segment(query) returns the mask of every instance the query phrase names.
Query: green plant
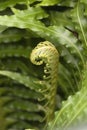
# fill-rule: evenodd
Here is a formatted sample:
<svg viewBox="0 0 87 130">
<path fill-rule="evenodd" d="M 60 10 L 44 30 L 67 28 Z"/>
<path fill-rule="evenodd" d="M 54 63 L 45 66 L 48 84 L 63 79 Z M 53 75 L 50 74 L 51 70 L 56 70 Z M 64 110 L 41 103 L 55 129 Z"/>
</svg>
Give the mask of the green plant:
<svg viewBox="0 0 87 130">
<path fill-rule="evenodd" d="M 87 32 L 86 34 L 87 26 L 87 4 L 86 0 L 79 0 L 73 1 L 65 0 L 19 0 L 15 1 L 9 0 L 1 0 L 0 3 L 0 112 L 0 127 L 2 130 L 13 129 L 11 130 L 19 129 L 17 130 L 28 129 L 53 129 L 51 130 L 59 129 L 66 126 L 68 127 L 78 121 L 79 117 L 82 121 L 84 117 L 83 111 L 87 111 L 86 104 L 86 95 L 87 91 L 86 84 L 86 78 L 87 76 L 86 71 L 87 47 Z M 39 47 L 43 48 L 45 40 L 50 42 L 46 42 L 46 50 L 48 47 L 48 43 L 51 42 L 54 49 L 59 52 L 59 58 L 58 69 L 57 66 L 58 54 L 55 58 L 52 52 L 46 51 L 46 57 L 42 57 L 42 59 L 38 57 L 44 53 L 35 53 L 39 55 L 35 60 L 38 62 L 38 60 L 45 62 L 46 66 L 43 64 L 39 66 L 32 64 L 30 59 L 32 50 L 35 50 Z M 48 75 L 46 72 L 48 68 L 47 65 L 47 57 L 54 58 L 51 59 L 52 63 Z M 49 120 L 50 116 L 50 107 L 53 107 L 51 116 L 55 113 L 54 119 Z M 44 73 L 49 79 L 49 80 L 43 78 Z M 53 102 L 55 95 L 57 100 L 55 103 Z M 77 112 L 79 107 L 81 107 L 80 113 Z M 85 121 L 87 118 L 86 112 L 85 113 Z M 39 42 L 42 42 L 43 44 L 38 45 Z M 50 75 L 52 78 L 51 82 L 49 77 Z M 54 91 L 52 96 L 52 90 L 57 92 L 56 94 Z M 69 116 L 65 114 L 69 112 Z M 73 118 L 73 121 L 69 120 Z M 34 49 L 35 45 L 37 47 Z M 48 86 L 51 88 L 49 90 Z M 80 103 L 78 106 L 78 101 Z M 55 109 L 53 113 L 54 106 Z M 75 106 L 75 109 L 72 107 Z M 52 83 L 49 85 L 50 82 Z"/>
<path fill-rule="evenodd" d="M 59 57 L 58 59 L 59 56 L 58 51 L 56 49 L 50 42 L 47 41 L 43 42 L 42 42 L 38 44 L 32 52 L 31 55 L 31 57 L 30 57 L 33 64 L 40 65 L 44 63 L 46 64 L 44 68 L 43 85 L 44 83 L 46 87 L 43 91 L 41 87 L 40 90 L 40 92 L 41 90 L 44 97 L 44 99 L 42 100 L 48 100 L 46 101 L 45 101 L 44 110 L 45 108 L 46 118 L 47 122 L 48 122 L 52 119 L 55 108 L 56 95 L 57 85 L 57 79 L 58 73 L 57 75 L 58 69 L 58 61 Z"/>
</svg>

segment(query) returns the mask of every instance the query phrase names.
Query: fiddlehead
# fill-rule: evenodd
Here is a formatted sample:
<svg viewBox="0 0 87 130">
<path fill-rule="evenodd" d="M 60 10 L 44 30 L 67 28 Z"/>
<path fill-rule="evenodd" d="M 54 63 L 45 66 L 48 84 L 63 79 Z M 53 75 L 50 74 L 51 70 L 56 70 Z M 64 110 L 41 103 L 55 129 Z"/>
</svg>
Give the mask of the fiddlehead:
<svg viewBox="0 0 87 130">
<path fill-rule="evenodd" d="M 32 63 L 36 65 L 40 65 L 44 63 L 45 63 L 44 71 L 43 80 L 43 84 L 44 82 L 46 86 L 46 90 L 42 91 L 43 94 L 45 99 L 46 99 L 46 101 L 44 105 L 44 107 L 46 111 L 46 118 L 47 122 L 51 120 L 49 119 L 52 119 L 53 113 L 54 111 L 56 91 L 57 85 L 57 79 L 58 73 L 57 75 L 58 69 L 58 63 L 59 55 L 57 50 L 54 45 L 53 46 L 50 42 L 46 41 L 44 42 L 40 42 L 34 49 L 31 54 L 30 58 Z"/>
</svg>

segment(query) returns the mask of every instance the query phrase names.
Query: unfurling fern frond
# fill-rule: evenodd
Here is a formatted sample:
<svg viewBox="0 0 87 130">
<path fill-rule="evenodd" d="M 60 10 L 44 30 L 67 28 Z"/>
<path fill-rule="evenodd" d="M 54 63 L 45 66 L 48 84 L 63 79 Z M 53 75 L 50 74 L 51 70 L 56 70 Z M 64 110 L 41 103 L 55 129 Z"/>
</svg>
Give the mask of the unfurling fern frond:
<svg viewBox="0 0 87 130">
<path fill-rule="evenodd" d="M 33 64 L 40 65 L 44 63 L 45 63 L 44 71 L 43 82 L 46 86 L 46 89 L 42 91 L 43 90 L 41 90 L 43 94 L 45 99 L 47 100 L 44 106 L 45 110 L 46 110 L 46 114 L 47 122 L 49 122 L 52 118 L 55 106 L 55 100 L 57 85 L 57 79 L 58 73 L 57 75 L 58 69 L 58 62 L 59 56 L 58 52 L 54 46 L 54 44 L 53 46 L 50 42 L 46 41 L 44 42 L 42 42 L 38 44 L 32 52 L 31 55 L 31 57 L 30 57 Z"/>
</svg>

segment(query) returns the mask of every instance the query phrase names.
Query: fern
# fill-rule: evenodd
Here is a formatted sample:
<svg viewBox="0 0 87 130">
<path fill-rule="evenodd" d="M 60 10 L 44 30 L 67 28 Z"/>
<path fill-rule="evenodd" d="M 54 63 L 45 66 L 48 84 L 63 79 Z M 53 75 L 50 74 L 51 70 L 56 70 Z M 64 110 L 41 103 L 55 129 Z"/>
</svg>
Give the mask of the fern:
<svg viewBox="0 0 87 130">
<path fill-rule="evenodd" d="M 3 41 L 3 43 L 16 42 L 20 40 L 25 37 L 27 37 L 27 33 L 24 31 L 25 32 L 20 32 L 22 31 L 18 29 L 7 29 L 7 30 L 1 30 L 3 31 L 1 35 L 0 36 L 0 43 L 2 43 Z M 6 26 L 5 28 L 6 29 Z M 13 32 L 13 33 L 12 34 L 12 32 Z M 25 33 L 25 36 L 24 34 Z"/>
<path fill-rule="evenodd" d="M 45 75 L 43 77 L 45 83 L 47 88 L 45 88 L 47 89 L 42 91 L 46 91 L 42 94 L 44 94 L 44 96 L 47 100 L 46 104 L 44 105 L 46 110 L 46 114 L 47 122 L 49 122 L 53 116 L 54 109 L 55 107 L 55 103 L 54 105 L 55 101 L 56 90 L 57 84 L 57 77 L 58 73 L 57 75 L 58 69 L 58 57 L 59 57 L 58 53 L 56 49 L 50 42 L 46 41 L 45 42 L 39 43 L 33 51 L 32 50 L 31 56 L 32 57 L 30 57 L 33 64 L 40 65 L 44 63 L 47 65 L 44 67 L 44 71 Z M 51 111 L 50 109 L 51 107 Z"/>
<path fill-rule="evenodd" d="M 17 4 L 25 4 L 27 8 L 27 4 L 31 4 L 35 2 L 36 1 L 40 1 L 38 0 L 21 0 L 15 1 L 7 0 L 5 1 L 3 3 L 3 0 L 0 4 L 0 9 L 1 11 L 9 7 L 12 7 L 16 5 Z"/>
<path fill-rule="evenodd" d="M 25 49 L 20 46 L 19 48 L 14 48 L 12 47 L 11 49 L 11 45 L 8 49 L 8 46 L 6 49 L 2 49 L 0 52 L 0 57 L 2 58 L 7 56 L 10 57 L 14 56 L 19 57 L 19 56 L 28 57 L 29 56 L 29 52 L 30 48 L 25 48 Z M 23 54 L 23 52 L 24 52 L 24 53 Z"/>
<path fill-rule="evenodd" d="M 40 9 L 39 7 L 37 8 L 30 8 L 30 9 L 22 11 L 16 9 L 12 9 L 14 14 L 15 15 L 7 16 L 8 15 L 4 16 L 0 16 L 0 23 L 1 25 L 5 25 L 9 27 L 14 27 L 12 26 L 17 27 L 22 29 L 26 28 L 24 29 L 30 30 L 37 34 L 39 36 L 54 43 L 56 46 L 60 46 L 60 49 L 62 49 L 61 56 L 63 56 L 64 57 L 66 62 L 67 62 L 69 66 L 73 65 L 77 70 L 78 71 L 75 71 L 80 73 L 80 69 L 78 63 L 77 63 L 79 59 L 79 62 L 84 65 L 84 60 L 83 56 L 80 51 L 77 45 L 76 46 L 77 40 L 68 30 L 64 29 L 64 27 L 58 26 L 54 26 L 56 25 L 47 27 L 38 19 L 41 19 L 41 18 L 38 18 L 38 16 L 46 18 L 47 16 L 47 14 L 43 11 L 41 12 L 43 12 L 42 16 L 40 16 Z M 75 58 L 72 54 L 71 56 L 71 51 L 73 54 L 74 52 L 76 56 Z M 31 11 L 31 14 L 28 13 L 29 10 Z M 69 48 L 69 49 L 65 49 L 66 47 Z M 64 48 L 63 50 L 63 46 L 65 46 Z M 73 68 L 72 66 L 72 68 L 70 67 L 72 70 Z M 9 23 L 10 20 L 10 25 Z M 76 59 L 77 56 L 77 61 Z M 39 9 L 39 13 L 38 11 Z M 37 19 L 35 19 L 36 17 Z M 7 24 L 6 22 L 7 20 Z M 21 25 L 20 23 L 21 21 Z M 72 41 L 71 39 L 72 37 Z M 70 51 L 68 50 L 70 49 Z M 44 33 L 45 32 L 47 33 Z"/>
<path fill-rule="evenodd" d="M 14 130 L 16 129 L 21 130 L 26 128 L 31 129 L 46 129 L 47 124 L 49 124 L 47 129 L 60 129 L 64 127 L 67 128 L 79 123 L 81 119 L 82 123 L 84 117 L 84 123 L 86 120 L 86 106 L 86 88 L 83 84 L 86 84 L 86 76 L 85 72 L 87 69 L 85 68 L 87 56 L 87 32 L 86 34 L 87 26 L 87 4 L 86 0 L 71 1 L 67 0 L 66 1 L 62 0 L 17 0 L 19 1 L 5 0 L 6 1 L 1 0 L 0 3 L 0 112 L 0 128 L 3 130 Z M 37 58 L 32 54 L 37 51 L 40 46 L 42 51 L 44 45 L 46 49 L 51 47 L 56 48 L 55 50 L 59 52 L 59 62 L 57 67 L 58 56 L 53 55 L 55 51 L 53 53 L 49 48 L 46 52 L 40 51 L 40 53 L 36 53 L 35 54 L 39 54 Z M 47 74 L 48 67 L 47 64 L 49 58 L 51 59 L 49 63 L 50 63 L 51 68 Z M 36 62 L 42 63 L 40 61 L 45 62 L 38 67 Z M 35 60 L 34 64 L 31 63 L 32 59 Z M 36 45 L 42 41 L 43 44 Z M 84 73 L 82 72 L 85 67 Z M 53 42 L 53 45 L 49 44 Z M 54 111 L 56 112 L 54 117 Z M 29 60 L 31 56 L 31 61 Z M 72 106 L 73 106 L 74 104 L 74 110 Z M 45 78 L 42 76 L 45 75 Z M 56 101 L 54 101 L 56 97 Z M 49 121 L 53 119 L 53 121 Z"/>
</svg>

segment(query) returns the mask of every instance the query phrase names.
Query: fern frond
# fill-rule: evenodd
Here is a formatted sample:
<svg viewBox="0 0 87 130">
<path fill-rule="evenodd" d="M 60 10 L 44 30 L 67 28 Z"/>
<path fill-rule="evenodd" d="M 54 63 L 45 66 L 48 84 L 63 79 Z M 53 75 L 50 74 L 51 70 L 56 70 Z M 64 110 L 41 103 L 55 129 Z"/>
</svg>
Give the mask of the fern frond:
<svg viewBox="0 0 87 130">
<path fill-rule="evenodd" d="M 73 26 L 76 32 L 78 32 L 79 38 L 81 42 L 82 42 L 84 43 L 82 44 L 87 46 L 87 39 L 86 38 L 87 36 L 85 32 L 87 28 L 86 24 L 87 20 L 85 15 L 84 14 L 85 12 L 86 6 L 84 2 L 82 3 L 78 0 L 78 2 L 75 8 L 71 10 L 71 16 L 69 17 L 73 20 L 71 21 L 73 24 Z"/>
<path fill-rule="evenodd" d="M 31 54 L 30 58 L 32 63 L 36 65 L 40 65 L 44 63 L 45 63 L 44 72 L 43 81 L 46 85 L 46 91 L 44 88 L 43 92 L 44 96 L 47 101 L 44 105 L 44 107 L 46 110 L 46 119 L 48 123 L 51 119 L 52 119 L 54 111 L 55 105 L 55 99 L 57 87 L 57 79 L 58 73 L 57 75 L 58 69 L 58 63 L 59 55 L 54 45 L 47 41 L 43 42 L 40 42 L 34 49 Z"/>
<path fill-rule="evenodd" d="M 28 77 L 30 76 L 23 75 L 19 73 L 7 71 L 2 70 L 1 72 L 0 70 L 0 74 L 4 76 L 6 76 L 14 80 L 15 80 L 20 83 L 26 85 L 26 87 L 28 87 L 37 91 L 40 91 L 38 90 L 42 87 L 43 88 L 45 87 L 41 86 L 42 84 L 43 83 L 39 80 L 33 77 Z"/>
<path fill-rule="evenodd" d="M 35 2 L 39 0 L 21 0 L 15 1 L 7 0 L 5 1 L 1 1 L 0 4 L 0 11 L 1 11 L 9 7 L 13 7 L 17 4 L 21 4 L 19 5 L 24 4 L 27 6 L 27 2 L 29 4 L 31 4 Z"/>
<path fill-rule="evenodd" d="M 27 57 L 28 59 L 29 55 L 30 51 L 31 53 L 31 48 L 30 47 L 24 48 L 21 46 L 17 47 L 17 48 L 10 45 L 11 46 L 6 48 L 4 47 L 3 49 L 3 46 L 1 50 L 0 51 L 0 58 L 3 58 L 7 56 L 10 57 L 14 56 L 17 57 L 24 56 L 22 57 Z"/>
</svg>

